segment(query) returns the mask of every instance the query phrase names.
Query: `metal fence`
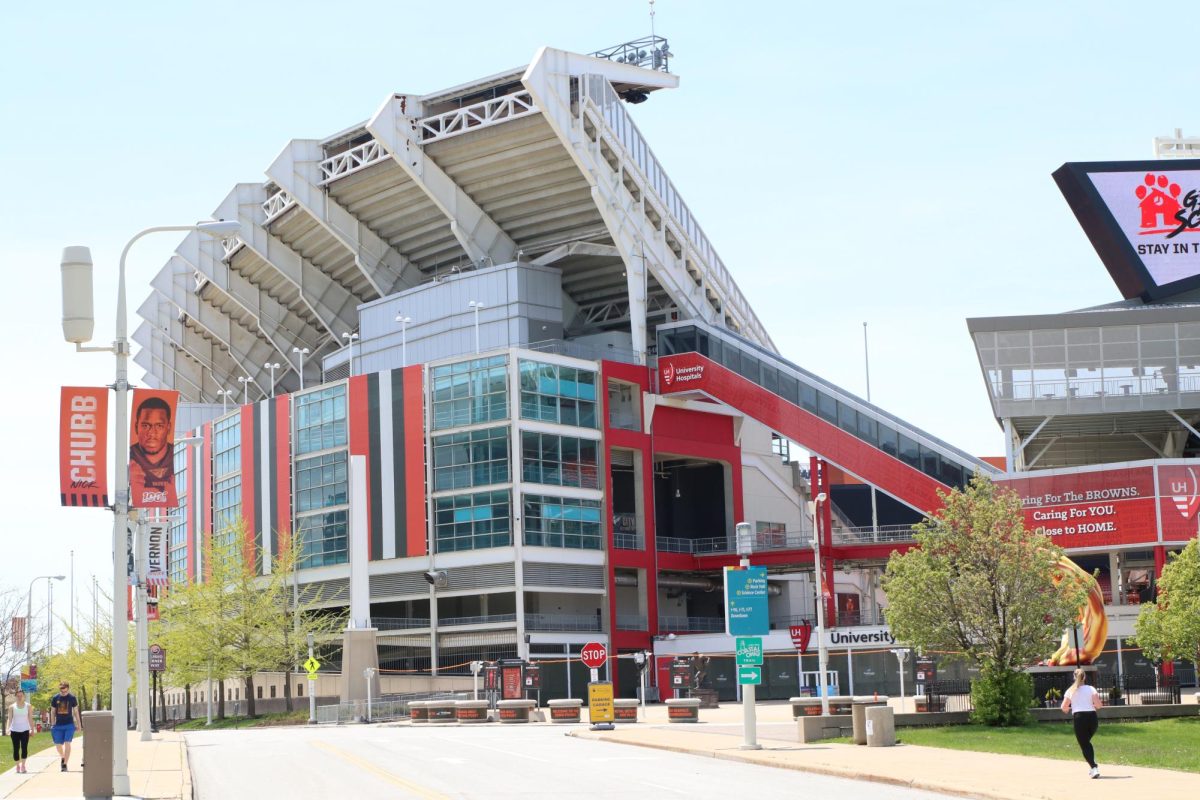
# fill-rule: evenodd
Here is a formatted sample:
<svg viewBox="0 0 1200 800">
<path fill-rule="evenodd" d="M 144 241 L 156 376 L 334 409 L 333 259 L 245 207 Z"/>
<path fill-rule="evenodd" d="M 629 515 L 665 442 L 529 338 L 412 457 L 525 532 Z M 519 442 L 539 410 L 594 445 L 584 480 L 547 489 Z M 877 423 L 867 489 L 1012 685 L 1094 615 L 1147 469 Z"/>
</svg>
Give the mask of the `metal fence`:
<svg viewBox="0 0 1200 800">
<path fill-rule="evenodd" d="M 1151 674 L 1135 674 L 1120 676 L 1112 674 L 1095 673 L 1088 676 L 1088 682 L 1095 687 L 1106 705 L 1133 705 L 1178 704 L 1182 701 L 1179 677 L 1157 677 Z M 957 680 L 937 681 L 926 684 L 927 711 L 973 711 L 971 696 L 971 680 Z M 1034 707 L 1057 708 L 1073 682 L 1072 672 L 1067 671 L 1055 672 L 1036 672 L 1032 674 L 1033 682 Z"/>
<path fill-rule="evenodd" d="M 973 711 L 973 705 L 971 695 L 971 680 L 955 680 L 934 681 L 926 684 L 926 706 L 924 710 L 931 712 Z"/>
<path fill-rule="evenodd" d="M 462 692 L 441 693 L 414 693 L 386 696 L 371 700 L 370 704 L 365 700 L 341 703 L 316 707 L 316 716 L 318 724 L 345 724 L 355 722 L 378 722 L 409 718 L 409 704 L 416 701 L 433 700 L 461 700 L 470 699 L 470 693 Z"/>
</svg>

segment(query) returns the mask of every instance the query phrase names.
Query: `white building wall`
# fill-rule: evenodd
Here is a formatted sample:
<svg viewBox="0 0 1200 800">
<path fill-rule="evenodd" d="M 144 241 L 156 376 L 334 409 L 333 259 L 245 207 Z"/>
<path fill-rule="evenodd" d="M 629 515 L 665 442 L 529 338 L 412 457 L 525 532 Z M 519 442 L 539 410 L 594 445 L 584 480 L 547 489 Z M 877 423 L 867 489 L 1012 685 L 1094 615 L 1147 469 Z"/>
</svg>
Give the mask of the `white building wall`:
<svg viewBox="0 0 1200 800">
<path fill-rule="evenodd" d="M 800 492 L 792 486 L 792 471 L 771 448 L 771 429 L 750 418 L 744 418 L 741 427 L 741 436 L 744 508 L 747 521 L 754 525 L 759 522 L 782 523 L 786 532 L 797 537 L 812 529 Z"/>
</svg>

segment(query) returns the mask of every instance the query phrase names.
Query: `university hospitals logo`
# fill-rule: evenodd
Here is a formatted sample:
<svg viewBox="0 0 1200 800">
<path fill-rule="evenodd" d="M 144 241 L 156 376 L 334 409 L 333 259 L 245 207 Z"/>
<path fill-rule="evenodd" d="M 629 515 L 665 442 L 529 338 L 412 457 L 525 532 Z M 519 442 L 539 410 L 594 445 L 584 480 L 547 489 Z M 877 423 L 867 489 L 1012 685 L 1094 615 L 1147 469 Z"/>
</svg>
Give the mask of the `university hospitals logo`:
<svg viewBox="0 0 1200 800">
<path fill-rule="evenodd" d="M 661 375 L 664 386 L 669 388 L 674 383 L 675 375 L 675 370 L 673 362 L 669 362 L 661 368 Z"/>
<path fill-rule="evenodd" d="M 1186 467 L 1187 477 L 1172 478 L 1168 482 L 1171 498 L 1176 508 L 1185 520 L 1191 519 L 1200 509 L 1200 488 L 1194 468 Z"/>
<path fill-rule="evenodd" d="M 1189 190 L 1180 201 L 1182 187 L 1165 174 L 1146 173 L 1142 182 L 1134 191 L 1140 216 L 1140 235 L 1166 234 L 1167 240 L 1185 231 L 1195 231 L 1200 225 L 1200 194 L 1194 189 Z"/>
</svg>

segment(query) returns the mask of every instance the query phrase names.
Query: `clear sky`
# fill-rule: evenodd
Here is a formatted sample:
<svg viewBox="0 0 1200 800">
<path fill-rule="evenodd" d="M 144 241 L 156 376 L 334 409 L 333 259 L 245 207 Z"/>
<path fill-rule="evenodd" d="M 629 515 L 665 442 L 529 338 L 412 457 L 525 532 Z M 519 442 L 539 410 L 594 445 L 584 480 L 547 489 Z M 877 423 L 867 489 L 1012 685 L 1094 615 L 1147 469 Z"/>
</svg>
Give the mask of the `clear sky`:
<svg viewBox="0 0 1200 800">
<path fill-rule="evenodd" d="M 1049 175 L 1066 160 L 1149 159 L 1154 135 L 1200 132 L 1200 111 L 1191 99 L 1187 27 L 1128 2 L 745 3 L 657 0 L 656 31 L 669 39 L 682 85 L 630 110 L 785 357 L 850 390 L 865 395 L 862 322 L 869 322 L 872 399 L 880 406 L 975 454 L 1002 454 L 1003 447 L 964 322 L 965 317 L 1061 311 L 1120 299 Z M 59 261 L 63 245 L 88 244 L 96 263 L 96 344 L 112 340 L 117 258 L 126 239 L 145 227 L 205 219 L 236 182 L 256 180 L 290 138 L 326 136 L 365 119 L 394 91 L 427 93 L 527 63 L 542 44 L 585 53 L 649 33 L 646 0 L 504 2 L 135 2 L 100 4 L 72 1 L 9 6 L 0 25 L 0 139 L 5 186 L 0 196 L 0 255 L 9 283 L 0 296 L 8 363 L 0 477 L 5 515 L 0 584 L 24 590 L 32 576 L 66 571 L 74 548 L 79 602 L 90 618 L 90 575 L 111 581 L 111 513 L 57 507 L 57 387 L 112 383 L 113 357 L 75 354 L 61 339 Z M 130 304 L 135 310 L 179 239 L 164 235 L 138 243 L 130 258 Z"/>
</svg>

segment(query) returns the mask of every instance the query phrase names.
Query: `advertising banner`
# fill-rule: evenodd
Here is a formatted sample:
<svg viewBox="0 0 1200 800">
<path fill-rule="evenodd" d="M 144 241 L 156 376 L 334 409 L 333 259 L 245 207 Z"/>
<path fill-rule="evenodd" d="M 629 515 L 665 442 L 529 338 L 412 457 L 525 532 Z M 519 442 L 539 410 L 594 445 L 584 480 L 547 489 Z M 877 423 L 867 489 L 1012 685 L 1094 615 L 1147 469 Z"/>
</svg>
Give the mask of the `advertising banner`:
<svg viewBox="0 0 1200 800">
<path fill-rule="evenodd" d="M 148 566 L 146 580 L 148 585 L 153 587 L 164 586 L 168 583 L 167 562 L 167 527 L 165 523 L 148 523 L 147 528 L 146 544 L 147 548 Z"/>
<path fill-rule="evenodd" d="M 174 477 L 174 424 L 179 392 L 167 390 L 135 389 L 133 395 L 132 413 L 130 423 L 130 454 L 129 475 L 131 508 L 173 508 L 178 505 Z"/>
<path fill-rule="evenodd" d="M 26 624 L 27 618 L 13 616 L 11 623 L 11 629 L 12 647 L 13 651 L 17 651 L 26 652 L 26 632 L 27 628 Z"/>
<path fill-rule="evenodd" d="M 109 505 L 106 465 L 107 445 L 107 415 L 108 389 L 104 387 L 62 387 L 60 398 L 60 498 L 62 506 L 103 507 Z"/>
<path fill-rule="evenodd" d="M 1072 548 L 1183 542 L 1196 536 L 1200 523 L 1200 466 L 1145 463 L 1138 465 L 1083 471 L 1060 470 L 1001 476 L 996 481 L 1013 489 L 1021 496 L 1027 528 L 1041 528 L 1061 547 Z"/>
</svg>

